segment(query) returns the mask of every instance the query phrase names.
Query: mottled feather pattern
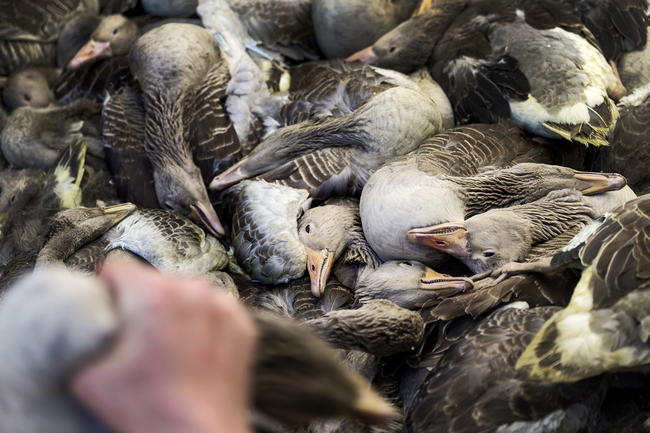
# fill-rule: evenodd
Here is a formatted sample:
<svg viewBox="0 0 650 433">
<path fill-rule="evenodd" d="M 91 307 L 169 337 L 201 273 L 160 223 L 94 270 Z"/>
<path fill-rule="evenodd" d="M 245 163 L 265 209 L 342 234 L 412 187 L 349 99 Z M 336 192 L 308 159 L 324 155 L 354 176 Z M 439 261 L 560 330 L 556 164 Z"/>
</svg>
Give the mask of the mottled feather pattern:
<svg viewBox="0 0 650 433">
<path fill-rule="evenodd" d="M 220 173 L 242 157 L 243 153 L 237 134 L 225 108 L 226 92 L 230 76 L 226 62 L 220 62 L 211 68 L 202 84 L 194 97 L 193 107 L 194 111 L 191 116 L 191 125 L 192 141 L 191 145 L 195 162 L 200 169 L 204 178 L 208 179 Z"/>
<path fill-rule="evenodd" d="M 119 197 L 124 201 L 133 203 L 146 208 L 155 208 L 159 207 L 154 185 L 152 166 L 145 152 L 145 117 L 142 99 L 138 93 L 129 87 L 124 87 L 117 93 L 109 96 L 103 107 L 102 116 L 102 136 L 108 163 L 114 179 Z"/>
<path fill-rule="evenodd" d="M 117 56 L 108 58 L 84 68 L 74 71 L 64 71 L 53 86 L 53 91 L 59 102 L 64 104 L 80 98 L 92 99 L 101 101 L 105 97 L 107 92 L 112 94 L 120 91 L 125 85 L 134 85 L 132 76 L 129 70 L 128 61 L 126 56 Z"/>
<path fill-rule="evenodd" d="M 306 254 L 297 232 L 298 219 L 302 211 L 310 205 L 307 191 L 294 189 L 286 186 L 270 184 L 263 181 L 244 181 L 226 191 L 225 203 L 232 216 L 232 243 L 238 263 L 254 280 L 270 284 L 285 283 L 301 276 L 306 270 Z"/>
</svg>

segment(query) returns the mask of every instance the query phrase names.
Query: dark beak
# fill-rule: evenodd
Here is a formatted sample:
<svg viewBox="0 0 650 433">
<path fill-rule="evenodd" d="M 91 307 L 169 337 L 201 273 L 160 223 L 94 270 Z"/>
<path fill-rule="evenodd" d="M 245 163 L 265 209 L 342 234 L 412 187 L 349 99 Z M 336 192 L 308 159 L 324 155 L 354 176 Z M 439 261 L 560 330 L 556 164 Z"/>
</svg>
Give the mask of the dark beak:
<svg viewBox="0 0 650 433">
<path fill-rule="evenodd" d="M 347 62 L 352 62 L 359 61 L 366 64 L 373 64 L 377 62 L 379 58 L 374 51 L 373 47 L 370 46 L 352 55 L 344 60 Z"/>
<path fill-rule="evenodd" d="M 307 266 L 311 282 L 311 290 L 315 297 L 320 297 L 324 291 L 330 274 L 333 267 L 333 255 L 329 250 L 325 249 L 317 251 L 305 246 L 305 248 L 307 255 Z"/>
<path fill-rule="evenodd" d="M 444 252 L 458 258 L 464 258 L 470 255 L 467 243 L 467 231 L 462 223 L 445 223 L 431 226 L 413 229 L 407 233 L 407 238 L 410 242 L 430 247 Z"/>
<path fill-rule="evenodd" d="M 100 59 L 108 57 L 111 55 L 111 48 L 109 42 L 99 42 L 92 39 L 84 45 L 69 62 L 67 66 L 68 70 L 76 70 L 86 65 L 88 65 Z"/>
<path fill-rule="evenodd" d="M 575 179 L 587 182 L 593 185 L 581 191 L 585 195 L 593 195 L 610 191 L 616 191 L 626 186 L 627 182 L 626 178 L 620 174 L 610 173 L 580 172 L 576 172 L 574 175 Z"/>
<path fill-rule="evenodd" d="M 244 169 L 242 167 L 247 158 L 244 158 L 223 172 L 214 177 L 209 186 L 210 189 L 217 191 L 221 191 L 248 178 L 253 176 L 253 174 L 249 173 Z"/>
<path fill-rule="evenodd" d="M 189 217 L 191 220 L 203 227 L 216 237 L 222 237 L 225 235 L 225 231 L 214 208 L 209 203 L 205 204 L 201 202 L 198 202 L 190 206 L 191 211 Z"/>
</svg>

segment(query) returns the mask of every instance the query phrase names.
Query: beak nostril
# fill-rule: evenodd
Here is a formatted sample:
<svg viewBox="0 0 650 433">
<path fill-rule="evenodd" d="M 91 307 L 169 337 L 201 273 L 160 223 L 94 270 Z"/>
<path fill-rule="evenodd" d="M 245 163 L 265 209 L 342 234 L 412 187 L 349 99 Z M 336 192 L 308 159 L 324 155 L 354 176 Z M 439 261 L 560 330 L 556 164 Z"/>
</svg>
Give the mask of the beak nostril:
<svg viewBox="0 0 650 433">
<path fill-rule="evenodd" d="M 436 241 L 436 244 L 440 246 L 447 246 L 447 243 L 443 241 Z"/>
<path fill-rule="evenodd" d="M 315 266 L 313 263 L 311 266 L 311 270 L 314 271 L 316 270 Z"/>
</svg>

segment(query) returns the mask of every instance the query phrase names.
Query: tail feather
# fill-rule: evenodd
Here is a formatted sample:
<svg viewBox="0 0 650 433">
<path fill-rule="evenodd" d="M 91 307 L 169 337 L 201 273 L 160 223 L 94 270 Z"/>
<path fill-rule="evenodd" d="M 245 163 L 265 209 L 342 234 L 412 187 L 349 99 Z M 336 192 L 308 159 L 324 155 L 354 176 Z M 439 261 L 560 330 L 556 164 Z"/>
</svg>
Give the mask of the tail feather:
<svg viewBox="0 0 650 433">
<path fill-rule="evenodd" d="M 64 151 L 59 158 L 53 172 L 54 180 L 54 190 L 62 209 L 78 207 L 81 203 L 82 193 L 80 185 L 85 171 L 85 158 L 87 149 L 85 141 L 80 137 Z"/>
<path fill-rule="evenodd" d="M 606 101 L 594 107 L 588 107 L 590 117 L 588 122 L 575 125 L 552 122 L 545 122 L 544 125 L 547 129 L 570 141 L 575 141 L 586 145 L 601 146 L 609 146 L 608 136 L 614 128 L 619 117 L 618 108 L 612 99 L 606 97 Z"/>
</svg>

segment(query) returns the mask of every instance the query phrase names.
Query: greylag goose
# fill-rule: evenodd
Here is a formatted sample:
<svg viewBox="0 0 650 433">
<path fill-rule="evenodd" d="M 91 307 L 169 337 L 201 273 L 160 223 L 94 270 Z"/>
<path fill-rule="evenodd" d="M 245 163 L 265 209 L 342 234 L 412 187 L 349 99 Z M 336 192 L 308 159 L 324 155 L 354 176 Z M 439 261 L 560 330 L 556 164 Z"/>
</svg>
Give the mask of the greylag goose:
<svg viewBox="0 0 650 433">
<path fill-rule="evenodd" d="M 604 386 L 600 381 L 585 382 L 577 384 L 540 384 L 531 380 L 522 372 L 515 369 L 516 359 L 548 318 L 558 311 L 557 307 L 530 308 L 524 303 L 516 303 L 500 309 L 472 325 L 445 351 L 437 365 L 428 375 L 416 393 L 407 412 L 404 431 L 409 433 L 476 432 L 576 432 L 583 431 L 595 422 L 604 396 Z"/>
<path fill-rule="evenodd" d="M 21 107 L 15 110 L 8 119 L 5 127 L 0 135 L 0 146 L 5 157 L 12 166 L 18 168 L 35 168 L 48 169 L 54 165 L 64 149 L 82 138 L 85 123 L 99 115 L 99 105 L 89 100 L 79 100 L 66 106 L 50 108 L 41 108 Z M 93 141 L 93 136 L 88 138 Z"/>
<path fill-rule="evenodd" d="M 511 118 L 520 126 L 536 134 L 552 138 L 560 137 L 585 144 L 606 145 L 608 132 L 615 126 L 618 114 L 614 101 L 624 95 L 625 89 L 603 53 L 579 32 L 586 22 L 593 23 L 592 17 L 583 17 L 574 2 L 562 2 L 561 6 L 548 1 L 476 0 L 448 0 L 434 4 L 432 8 L 402 24 L 378 40 L 374 45 L 350 58 L 407 72 L 428 63 L 433 77 L 444 87 L 453 104 L 457 120 L 461 123 L 472 121 L 492 122 L 500 118 Z M 616 18 L 611 27 L 639 35 L 633 46 L 640 47 L 646 43 L 646 23 L 642 16 L 640 21 L 630 20 L 635 27 L 615 26 Z M 591 7 L 608 7 L 619 16 L 637 17 L 639 10 L 626 8 L 612 1 L 602 2 L 600 6 L 591 1 Z M 608 46 L 614 56 L 620 50 Z M 605 39 L 608 31 L 599 32 Z"/>
<path fill-rule="evenodd" d="M 387 74 L 377 70 L 346 66 L 337 60 L 303 65 L 292 70 L 292 75 L 305 76 L 292 85 L 290 100 L 280 111 L 280 125 L 288 125 L 275 131 L 244 158 L 214 178 L 209 187 L 220 191 L 242 180 L 259 175 L 270 181 L 281 181 L 290 186 L 309 189 L 312 194 L 320 198 L 327 198 L 334 193 L 352 193 L 359 192 L 372 172 L 390 158 L 413 150 L 425 139 L 441 130 L 442 120 L 435 97 L 404 77 Z"/>
<path fill-rule="evenodd" d="M 337 347 L 349 350 L 361 350 L 382 357 L 413 350 L 422 342 L 424 331 L 424 323 L 419 314 L 400 307 L 385 299 L 369 301 L 357 309 L 347 309 L 332 311 L 319 318 L 309 320 L 305 322 L 320 336 Z"/>
<path fill-rule="evenodd" d="M 298 234 L 307 254 L 307 269 L 310 276 L 312 293 L 318 297 L 324 291 L 330 275 L 333 271 L 339 281 L 350 288 L 355 286 L 358 273 L 366 267 L 374 268 L 379 265 L 379 260 L 368 244 L 363 234 L 359 212 L 358 201 L 351 199 L 333 199 L 320 206 L 307 210 L 299 221 Z"/>
<path fill-rule="evenodd" d="M 606 150 L 604 158 L 603 169 L 620 173 L 624 175 L 635 192 L 642 194 L 650 192 L 650 180 L 645 162 L 650 156 L 647 144 L 647 139 L 650 134 L 648 127 L 650 120 L 650 85 L 645 85 L 624 98 L 619 102 L 620 119 L 610 138 L 611 146 Z"/>
<path fill-rule="evenodd" d="M 406 233 L 411 242 L 431 247 L 460 259 L 472 272 L 479 273 L 495 270 L 507 263 L 526 261 L 534 247 L 543 245 L 547 255 L 551 255 L 563 248 L 579 231 L 603 215 L 590 206 L 588 201 L 580 191 L 568 190 L 553 191 L 541 199 L 525 204 L 499 209 L 494 209 L 474 216 L 462 222 L 449 222 L 427 227 L 415 228 Z"/>
<path fill-rule="evenodd" d="M 127 54 L 139 35 L 139 30 L 137 24 L 133 21 L 122 15 L 109 15 L 101 19 L 94 30 L 90 35 L 89 39 L 65 64 L 69 70 L 75 70 L 84 67 L 102 59 L 113 56 L 119 56 Z"/>
<path fill-rule="evenodd" d="M 44 268 L 18 282 L 5 296 L 0 304 L 0 329 L 7 333 L 0 347 L 5 362 L 0 372 L 0 414 L 0 426 L 3 431 L 69 433 L 106 431 L 61 385 L 82 363 L 106 350 L 119 328 L 119 322 L 106 287 L 96 279 L 56 268 Z M 285 319 L 259 314 L 254 314 L 260 333 L 260 341 L 257 347 L 253 385 L 253 403 L 257 410 L 279 422 L 298 423 L 321 417 L 346 416 L 378 422 L 392 417 L 395 411 L 358 377 L 342 367 L 330 349 L 305 329 Z M 39 407 L 39 417 L 28 416 L 35 407 Z M 25 342 L 38 340 L 36 353 L 31 343 L 28 348 Z M 48 327 L 38 326 L 47 317 Z M 290 367 L 278 371 L 278 366 Z"/>
<path fill-rule="evenodd" d="M 140 257 L 161 271 L 174 274 L 203 275 L 216 270 L 220 270 L 228 266 L 229 258 L 225 248 L 217 239 L 206 233 L 199 227 L 186 218 L 173 212 L 157 209 L 139 209 L 125 218 L 118 224 L 104 235 L 102 240 L 107 243 L 105 250 L 110 251 L 116 249 L 125 250 Z"/>
<path fill-rule="evenodd" d="M 473 289 L 473 281 L 463 277 L 453 277 L 439 273 L 416 261 L 390 261 L 382 264 L 375 269 L 366 269 L 362 271 L 354 290 L 355 303 L 364 304 L 374 299 L 386 299 L 401 307 L 412 310 L 421 310 L 427 307 L 434 307 L 441 299 Z"/>
<path fill-rule="evenodd" d="M 12 73 L 8 78 L 3 88 L 3 101 L 9 112 L 19 107 L 27 106 L 35 108 L 45 108 L 56 104 L 55 98 L 50 86 L 53 77 L 52 71 L 44 68 L 28 68 Z"/>
<path fill-rule="evenodd" d="M 56 66 L 56 42 L 63 25 L 74 16 L 84 12 L 99 13 L 99 0 L 30 0 L 17 2 L 10 0 L 3 0 L 0 4 L 0 31 L 3 35 L 0 45 L 0 75 L 8 75 L 18 69 L 33 65 L 43 65 Z"/>
<path fill-rule="evenodd" d="M 0 214 L 2 218 L 0 253 L 0 264 L 4 265 L 15 256 L 34 250 L 38 251 L 46 239 L 48 218 L 61 209 L 78 207 L 81 201 L 82 192 L 80 187 L 85 165 L 85 144 L 78 140 L 63 153 L 55 167 L 46 173 L 29 170 L 5 170 L 0 173 L 0 182 L 2 186 L 0 194 Z"/>
<path fill-rule="evenodd" d="M 271 284 L 285 283 L 298 278 L 303 275 L 306 268 L 307 255 L 298 235 L 298 218 L 312 204 L 307 191 L 260 181 L 245 181 L 229 189 L 226 193 L 225 202 L 232 216 L 231 241 L 236 259 L 245 272 L 253 279 L 262 283 Z"/>
<path fill-rule="evenodd" d="M 201 173 L 194 161 L 190 144 L 189 113 L 193 98 L 208 75 L 220 66 L 220 51 L 213 36 L 203 28 L 188 24 L 166 24 L 148 32 L 138 39 L 129 54 L 130 69 L 142 88 L 144 95 L 145 127 L 145 152 L 152 165 L 157 198 L 161 205 L 191 218 L 215 235 L 222 236 L 224 232 L 218 217 L 210 202 Z"/>
<path fill-rule="evenodd" d="M 551 191 L 559 189 L 574 188 L 592 194 L 619 188 L 625 179 L 619 175 L 580 172 L 564 167 L 530 163 L 519 164 L 507 169 L 488 171 L 470 177 L 430 175 L 418 170 L 417 165 L 405 160 L 391 163 L 376 172 L 365 187 L 360 202 L 361 217 L 366 238 L 373 249 L 382 260 L 416 260 L 436 269 L 447 261 L 446 255 L 433 249 L 414 244 L 408 241 L 407 232 L 413 228 L 430 226 L 451 221 L 462 221 L 474 215 L 491 209 L 529 202 L 541 198 Z"/>
<path fill-rule="evenodd" d="M 622 81 L 629 93 L 633 93 L 640 88 L 645 86 L 650 80 L 650 60 L 648 60 L 650 56 L 650 44 L 646 44 L 644 48 L 641 50 L 625 53 L 618 63 L 618 69 Z"/>
<path fill-rule="evenodd" d="M 570 264 L 581 266 L 584 270 L 567 307 L 550 317 L 518 360 L 517 367 L 534 379 L 546 382 L 572 382 L 612 371 L 644 368 L 650 361 L 650 351 L 648 347 L 648 307 L 647 296 L 650 278 L 648 230 L 650 226 L 650 196 L 645 195 L 627 203 L 616 211 L 600 225 L 596 225 L 577 246 L 553 257 L 528 264 L 534 270 L 551 269 Z"/>
<path fill-rule="evenodd" d="M 319 46 L 326 57 L 331 58 L 344 58 L 375 42 L 381 36 L 391 30 L 403 21 L 409 18 L 419 4 L 419 0 L 406 0 L 390 1 L 382 0 L 360 1 L 338 0 L 312 0 L 312 17 L 315 35 Z"/>
</svg>

